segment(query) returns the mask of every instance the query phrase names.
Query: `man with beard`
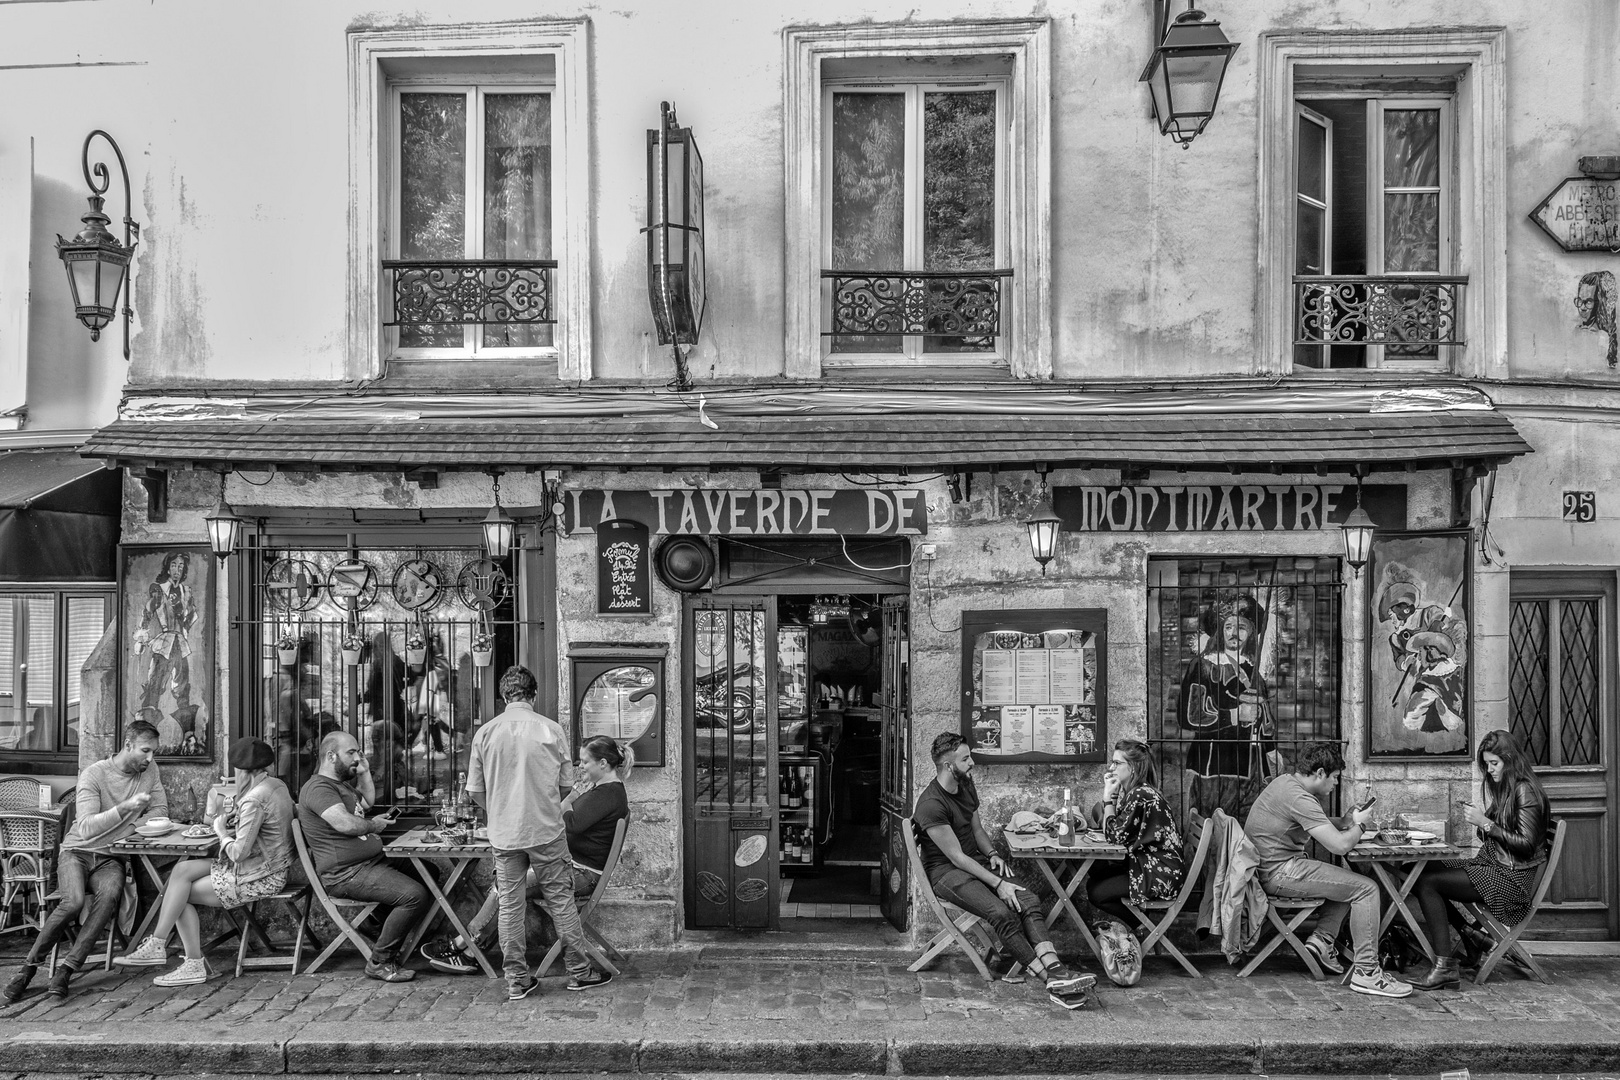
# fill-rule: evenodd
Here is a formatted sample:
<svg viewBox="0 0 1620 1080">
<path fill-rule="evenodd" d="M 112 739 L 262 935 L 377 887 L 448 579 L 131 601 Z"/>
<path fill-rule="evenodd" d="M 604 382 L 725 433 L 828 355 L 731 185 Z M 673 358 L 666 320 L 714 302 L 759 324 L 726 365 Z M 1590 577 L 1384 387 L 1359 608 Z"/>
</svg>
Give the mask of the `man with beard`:
<svg viewBox="0 0 1620 1080">
<path fill-rule="evenodd" d="M 20 999 L 40 964 L 84 910 L 88 894 L 89 911 L 66 955 L 58 962 L 46 992 L 57 1000 L 66 997 L 69 984 L 118 910 L 127 864 L 107 851 L 112 844 L 132 835 L 142 815 L 167 816 L 167 800 L 154 759 L 160 741 L 157 728 L 143 721 L 131 721 L 125 728 L 123 748 L 110 758 L 90 764 L 77 780 L 74 823 L 62 841 L 56 872 L 61 900 L 45 921 L 20 970 L 0 992 L 0 1000 L 8 1004 Z"/>
<path fill-rule="evenodd" d="M 387 864 L 380 833 L 392 820 L 388 815 L 364 816 L 359 812 L 372 807 L 376 796 L 369 766 L 354 737 L 342 731 L 329 734 L 320 743 L 318 773 L 305 783 L 299 797 L 299 821 L 318 874 L 328 893 L 334 897 L 379 903 L 389 910 L 364 972 L 368 977 L 389 983 L 413 980 L 415 972 L 398 963 L 406 937 L 431 899 L 424 885 Z"/>
</svg>

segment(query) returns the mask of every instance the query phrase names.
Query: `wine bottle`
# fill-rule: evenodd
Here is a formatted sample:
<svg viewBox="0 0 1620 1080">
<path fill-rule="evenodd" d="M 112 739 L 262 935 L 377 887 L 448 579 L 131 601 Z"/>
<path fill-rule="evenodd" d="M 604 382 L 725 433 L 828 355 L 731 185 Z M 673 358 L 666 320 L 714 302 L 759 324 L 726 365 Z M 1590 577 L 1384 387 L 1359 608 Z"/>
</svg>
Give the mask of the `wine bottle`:
<svg viewBox="0 0 1620 1080">
<path fill-rule="evenodd" d="M 1060 846 L 1074 846 L 1076 842 L 1071 788 L 1065 788 L 1063 792 L 1063 805 L 1057 827 L 1058 839 Z"/>
</svg>

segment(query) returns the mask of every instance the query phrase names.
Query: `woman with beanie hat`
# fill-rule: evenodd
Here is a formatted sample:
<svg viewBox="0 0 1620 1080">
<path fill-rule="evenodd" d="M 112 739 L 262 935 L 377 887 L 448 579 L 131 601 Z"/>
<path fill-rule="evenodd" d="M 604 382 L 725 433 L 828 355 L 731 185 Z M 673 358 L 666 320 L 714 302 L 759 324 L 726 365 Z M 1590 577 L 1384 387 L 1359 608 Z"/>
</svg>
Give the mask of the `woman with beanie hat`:
<svg viewBox="0 0 1620 1080">
<path fill-rule="evenodd" d="M 154 978 L 155 985 L 174 986 L 206 982 L 210 973 L 202 954 L 197 904 L 230 910 L 275 894 L 284 887 L 291 856 L 291 824 L 295 807 L 286 785 L 270 773 L 276 754 L 262 739 L 242 738 L 231 745 L 228 759 L 235 772 L 235 813 L 217 815 L 212 825 L 221 846 L 215 860 L 182 860 L 170 872 L 153 932 L 133 950 L 113 962 L 126 967 L 167 965 L 167 937 L 178 927 L 184 948 L 184 960 L 178 969 Z"/>
</svg>

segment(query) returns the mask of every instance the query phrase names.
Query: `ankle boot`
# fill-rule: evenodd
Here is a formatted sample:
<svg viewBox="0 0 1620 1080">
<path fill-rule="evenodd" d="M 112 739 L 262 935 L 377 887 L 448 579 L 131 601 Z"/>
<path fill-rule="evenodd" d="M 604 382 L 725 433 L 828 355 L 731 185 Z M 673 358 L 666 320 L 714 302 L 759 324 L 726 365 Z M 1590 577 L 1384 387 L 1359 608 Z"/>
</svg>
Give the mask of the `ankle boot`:
<svg viewBox="0 0 1620 1080">
<path fill-rule="evenodd" d="M 1449 957 L 1437 958 L 1428 973 L 1423 978 L 1411 980 L 1411 985 L 1421 990 L 1460 989 L 1460 966 L 1457 959 Z"/>
</svg>

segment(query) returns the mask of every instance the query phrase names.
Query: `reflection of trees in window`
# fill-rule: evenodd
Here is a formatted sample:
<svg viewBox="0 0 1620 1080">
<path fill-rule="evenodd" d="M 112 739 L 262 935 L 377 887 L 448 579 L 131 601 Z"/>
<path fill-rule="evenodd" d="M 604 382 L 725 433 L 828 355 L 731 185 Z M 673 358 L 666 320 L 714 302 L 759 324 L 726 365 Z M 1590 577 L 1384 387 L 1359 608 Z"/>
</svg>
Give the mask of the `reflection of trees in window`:
<svg viewBox="0 0 1620 1080">
<path fill-rule="evenodd" d="M 832 267 L 885 270 L 904 267 L 905 168 L 905 98 L 893 93 L 838 93 L 833 95 L 832 212 Z"/>
<path fill-rule="evenodd" d="M 995 93 L 989 91 L 948 93 L 930 92 L 924 95 L 924 270 L 991 269 L 995 263 Z"/>
</svg>

